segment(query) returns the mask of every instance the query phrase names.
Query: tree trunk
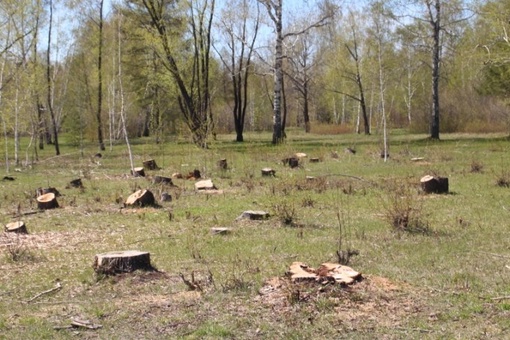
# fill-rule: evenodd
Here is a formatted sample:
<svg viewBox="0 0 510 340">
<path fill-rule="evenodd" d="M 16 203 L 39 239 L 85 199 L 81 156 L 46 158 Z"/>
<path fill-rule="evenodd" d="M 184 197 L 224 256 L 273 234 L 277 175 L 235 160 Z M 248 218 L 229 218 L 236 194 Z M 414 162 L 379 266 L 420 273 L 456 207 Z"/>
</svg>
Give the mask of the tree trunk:
<svg viewBox="0 0 510 340">
<path fill-rule="evenodd" d="M 98 37 L 99 41 L 98 54 L 98 66 L 97 70 L 98 80 L 98 88 L 97 93 L 98 97 L 96 117 L 97 122 L 98 126 L 97 125 L 98 141 L 100 150 L 102 151 L 106 150 L 104 142 L 102 123 L 102 103 L 103 99 L 102 92 L 102 88 L 103 82 L 102 78 L 103 74 L 102 69 L 103 38 L 103 18 L 104 0 L 100 0 L 99 17 L 99 28 Z"/>
<path fill-rule="evenodd" d="M 51 41 L 52 29 L 53 7 L 53 0 L 49 0 L 49 18 L 48 37 L 47 56 L 46 54 L 47 62 L 46 68 L 47 86 L 47 105 L 50 115 L 52 123 L 53 131 L 54 142 L 56 155 L 60 155 L 59 145 L 58 138 L 58 129 L 53 108 L 53 95 L 52 90 L 51 67 Z"/>
<path fill-rule="evenodd" d="M 435 0 L 435 18 L 431 9 L 429 7 L 430 19 L 430 23 L 432 27 L 433 33 L 432 67 L 432 113 L 430 123 L 430 139 L 439 139 L 440 128 L 439 125 L 440 112 L 439 99 L 439 88 L 440 66 L 440 51 L 441 47 L 440 42 L 440 33 L 441 29 L 440 22 L 440 18 L 441 0 Z"/>
<path fill-rule="evenodd" d="M 276 34 L 275 56 L 274 71 L 274 87 L 273 110 L 273 133 L 272 144 L 280 144 L 283 140 L 282 127 L 281 104 L 283 80 L 283 44 L 282 21 L 282 0 L 278 0 L 274 3 Z"/>
</svg>

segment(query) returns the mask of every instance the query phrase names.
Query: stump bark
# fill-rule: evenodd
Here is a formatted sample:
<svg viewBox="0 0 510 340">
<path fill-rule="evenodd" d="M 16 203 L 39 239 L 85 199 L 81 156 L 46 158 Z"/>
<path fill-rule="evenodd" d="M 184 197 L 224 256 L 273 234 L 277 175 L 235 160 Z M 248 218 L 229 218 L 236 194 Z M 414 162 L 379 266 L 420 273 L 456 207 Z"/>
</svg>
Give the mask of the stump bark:
<svg viewBox="0 0 510 340">
<path fill-rule="evenodd" d="M 295 168 L 299 166 L 299 158 L 295 157 L 284 158 L 283 161 L 284 165 L 287 165 L 292 168 Z"/>
<path fill-rule="evenodd" d="M 39 209 L 44 210 L 57 208 L 59 207 L 58 203 L 56 199 L 56 195 L 55 194 L 50 192 L 39 196 L 37 198 L 37 204 Z"/>
<path fill-rule="evenodd" d="M 220 159 L 218 162 L 218 167 L 222 170 L 226 170 L 228 168 L 227 159 Z"/>
<path fill-rule="evenodd" d="M 270 168 L 264 168 L 261 170 L 262 176 L 270 176 L 274 177 L 276 171 Z"/>
<path fill-rule="evenodd" d="M 148 170 L 156 170 L 160 168 L 157 165 L 155 160 L 153 159 L 149 159 L 151 160 L 143 161 L 143 167 Z"/>
<path fill-rule="evenodd" d="M 6 232 L 10 232 L 22 234 L 28 234 L 28 232 L 25 223 L 22 221 L 18 221 L 14 222 L 11 222 L 7 224 L 6 223 L 5 230 Z"/>
<path fill-rule="evenodd" d="M 79 178 L 71 181 L 70 181 L 69 185 L 74 188 L 83 188 L 83 184 L 81 179 Z"/>
<path fill-rule="evenodd" d="M 172 201 L 172 197 L 169 193 L 163 192 L 165 193 L 161 193 L 160 201 L 161 200 L 163 202 L 168 202 Z"/>
<path fill-rule="evenodd" d="M 124 205 L 127 206 L 138 206 L 142 207 L 152 205 L 156 204 L 155 203 L 155 198 L 152 192 L 144 189 L 145 190 L 139 190 L 129 196 L 126 201 Z"/>
<path fill-rule="evenodd" d="M 135 167 L 132 171 L 132 175 L 136 177 L 145 177 L 145 172 L 143 167 Z"/>
<path fill-rule="evenodd" d="M 444 177 L 436 177 L 428 175 L 425 175 L 427 176 L 422 177 L 420 181 L 422 190 L 426 193 L 435 193 L 439 194 L 444 193 L 448 193 L 449 189 L 449 183 L 448 178 Z"/>
<path fill-rule="evenodd" d="M 100 254 L 95 255 L 93 267 L 96 273 L 99 273 L 109 275 L 113 275 L 119 273 L 125 273 L 137 270 L 154 270 L 150 262 L 150 253 L 136 250 L 129 250 L 125 251 L 117 251 Z"/>
</svg>

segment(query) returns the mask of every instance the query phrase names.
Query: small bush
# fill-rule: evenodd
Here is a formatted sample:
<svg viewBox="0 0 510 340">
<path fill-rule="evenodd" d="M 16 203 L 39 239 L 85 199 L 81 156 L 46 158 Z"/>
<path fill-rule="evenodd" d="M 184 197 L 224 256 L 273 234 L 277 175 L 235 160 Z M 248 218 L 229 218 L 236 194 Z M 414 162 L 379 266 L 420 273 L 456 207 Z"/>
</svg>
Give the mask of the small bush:
<svg viewBox="0 0 510 340">
<path fill-rule="evenodd" d="M 386 210 L 384 216 L 394 230 L 399 231 L 425 233 L 429 231 L 428 223 L 425 220 L 425 216 L 422 205 L 415 190 L 409 184 L 405 183 L 406 184 L 396 184 L 390 185 L 387 189 L 388 192 L 384 206 Z"/>
</svg>

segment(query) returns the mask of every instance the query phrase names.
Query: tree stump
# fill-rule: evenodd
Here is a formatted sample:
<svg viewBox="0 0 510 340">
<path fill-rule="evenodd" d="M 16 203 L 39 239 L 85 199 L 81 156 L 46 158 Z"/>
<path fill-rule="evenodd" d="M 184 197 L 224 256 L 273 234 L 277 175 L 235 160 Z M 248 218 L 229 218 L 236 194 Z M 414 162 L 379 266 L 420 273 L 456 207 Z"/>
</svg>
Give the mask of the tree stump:
<svg viewBox="0 0 510 340">
<path fill-rule="evenodd" d="M 295 168 L 299 166 L 299 158 L 295 157 L 290 157 L 282 160 L 283 164 L 286 165 L 287 165 L 292 168 Z"/>
<path fill-rule="evenodd" d="M 149 170 L 156 170 L 160 168 L 157 165 L 155 160 L 153 159 L 149 159 L 151 160 L 143 161 L 143 168 Z"/>
<path fill-rule="evenodd" d="M 300 159 L 300 158 L 304 158 L 308 156 L 307 155 L 306 153 L 298 152 L 299 153 L 295 153 L 294 157 Z"/>
<path fill-rule="evenodd" d="M 427 176 L 422 177 L 420 181 L 422 190 L 426 193 L 435 193 L 439 194 L 444 193 L 448 193 L 449 189 L 449 183 L 448 178 L 444 177 L 436 177 L 428 175 L 425 175 Z"/>
<path fill-rule="evenodd" d="M 124 205 L 127 206 L 138 206 L 142 207 L 152 205 L 156 204 L 155 203 L 155 198 L 152 192 L 144 189 L 145 190 L 139 190 L 129 196 L 126 201 Z"/>
<path fill-rule="evenodd" d="M 261 170 L 262 176 L 269 176 L 274 177 L 276 171 L 270 168 L 264 168 Z"/>
<path fill-rule="evenodd" d="M 310 158 L 310 162 L 313 163 L 319 163 L 320 161 L 320 159 L 318 158 Z"/>
<path fill-rule="evenodd" d="M 215 190 L 217 189 L 214 185 L 211 179 L 207 179 L 209 180 L 203 180 L 195 183 L 195 189 L 198 190 Z"/>
<path fill-rule="evenodd" d="M 143 167 L 135 167 L 132 171 L 132 175 L 136 177 L 145 177 L 145 172 Z"/>
<path fill-rule="evenodd" d="M 347 153 L 352 154 L 356 154 L 356 150 L 352 148 L 348 147 L 345 149 L 346 154 Z"/>
<path fill-rule="evenodd" d="M 229 228 L 215 227 L 213 228 L 211 228 L 211 233 L 214 235 L 225 235 L 230 234 L 231 230 Z"/>
<path fill-rule="evenodd" d="M 14 222 L 11 222 L 7 224 L 6 223 L 5 230 L 7 232 L 11 232 L 21 234 L 28 234 L 28 232 L 25 223 L 22 221 L 18 221 Z"/>
<path fill-rule="evenodd" d="M 154 176 L 153 179 L 153 184 L 160 184 L 173 185 L 172 179 L 168 177 L 160 176 Z"/>
<path fill-rule="evenodd" d="M 69 182 L 70 187 L 77 188 L 83 188 L 82 180 L 79 178 L 74 180 L 73 180 Z"/>
<path fill-rule="evenodd" d="M 247 210 L 249 211 L 244 211 L 241 215 L 237 217 L 238 221 L 239 219 L 243 219 L 258 220 L 266 219 L 269 217 L 269 213 L 268 213 L 264 211 L 259 211 Z"/>
<path fill-rule="evenodd" d="M 165 192 L 163 193 L 161 193 L 160 201 L 164 202 L 168 202 L 172 201 L 172 196 L 169 194 Z"/>
<path fill-rule="evenodd" d="M 150 253 L 136 250 L 129 250 L 125 251 L 117 251 L 100 254 L 95 255 L 93 267 L 96 273 L 99 273 L 109 275 L 113 275 L 119 273 L 125 273 L 134 271 L 139 269 L 142 270 L 154 270 L 150 262 Z"/>
<path fill-rule="evenodd" d="M 61 196 L 61 195 L 57 189 L 53 187 L 48 187 L 50 188 L 38 188 L 36 191 L 36 197 L 41 196 L 45 194 L 52 193 L 57 197 Z"/>
<path fill-rule="evenodd" d="M 174 178 L 179 179 L 183 179 L 183 175 L 181 173 L 177 172 L 175 173 L 173 173 L 171 177 Z"/>
<path fill-rule="evenodd" d="M 15 179 L 14 177 L 8 176 L 4 176 L 2 179 L 2 181 L 14 181 Z"/>
<path fill-rule="evenodd" d="M 44 210 L 57 208 L 59 207 L 58 203 L 56 199 L 56 195 L 55 194 L 50 192 L 39 196 L 37 198 L 37 204 L 39 209 Z"/>
<path fill-rule="evenodd" d="M 193 180 L 194 179 L 199 179 L 201 178 L 201 174 L 199 170 L 198 169 L 194 169 L 191 173 L 190 171 L 186 178 L 189 179 Z"/>
<path fill-rule="evenodd" d="M 223 170 L 227 170 L 228 166 L 227 161 L 226 159 L 220 159 L 217 164 L 218 164 L 219 169 Z"/>
</svg>

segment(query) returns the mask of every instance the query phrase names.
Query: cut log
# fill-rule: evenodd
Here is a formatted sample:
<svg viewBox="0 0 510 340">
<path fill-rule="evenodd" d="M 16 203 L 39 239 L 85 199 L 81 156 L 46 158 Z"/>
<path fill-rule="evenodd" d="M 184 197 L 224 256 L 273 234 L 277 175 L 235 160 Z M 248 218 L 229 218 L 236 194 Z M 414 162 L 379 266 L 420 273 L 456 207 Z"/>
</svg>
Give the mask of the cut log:
<svg viewBox="0 0 510 340">
<path fill-rule="evenodd" d="M 276 172 L 276 171 L 270 168 L 264 168 L 261 170 L 262 176 L 269 176 L 274 177 Z"/>
<path fill-rule="evenodd" d="M 153 159 L 149 159 L 151 160 L 143 161 L 143 168 L 147 170 L 156 170 L 160 168 L 157 165 L 155 160 Z"/>
<path fill-rule="evenodd" d="M 141 207 L 153 205 L 155 204 L 155 198 L 152 192 L 144 189 L 145 190 L 139 190 L 132 194 L 128 197 L 125 203 L 125 206 L 139 206 Z"/>
<path fill-rule="evenodd" d="M 211 179 L 207 179 L 209 180 L 203 180 L 195 183 L 195 189 L 198 190 L 215 190 L 217 189 L 214 185 Z"/>
<path fill-rule="evenodd" d="M 154 270 L 150 262 L 150 253 L 136 250 L 129 250 L 125 251 L 117 251 L 100 254 L 95 255 L 93 267 L 96 273 L 99 273 L 109 275 L 113 275 L 119 273 L 131 272 L 137 270 Z"/>
<path fill-rule="evenodd" d="M 132 175 L 136 177 L 145 177 L 145 172 L 143 167 L 135 167 L 132 171 Z"/>
<path fill-rule="evenodd" d="M 50 192 L 39 196 L 37 198 L 37 204 L 39 209 L 44 210 L 57 208 L 59 207 L 58 203 L 56 199 L 56 195 L 55 194 Z"/>
<path fill-rule="evenodd" d="M 269 217 L 269 213 L 268 213 L 264 211 L 259 211 L 247 210 L 249 211 L 244 211 L 241 215 L 237 217 L 238 221 L 239 219 L 243 219 L 258 220 L 266 219 Z"/>
<path fill-rule="evenodd" d="M 222 170 L 226 170 L 228 167 L 227 160 L 225 159 L 220 159 L 218 162 L 218 167 Z"/>
<path fill-rule="evenodd" d="M 294 262 L 290 267 L 288 273 L 292 281 L 296 282 L 303 281 L 309 281 L 321 283 L 326 282 L 333 282 L 346 285 L 351 284 L 362 279 L 362 275 L 350 267 L 334 263 L 324 263 L 317 269 L 312 268 L 301 262 Z"/>
<path fill-rule="evenodd" d="M 160 176 L 154 176 L 153 179 L 153 184 L 160 184 L 173 185 L 172 179 L 168 177 Z"/>
<path fill-rule="evenodd" d="M 73 180 L 69 182 L 70 187 L 77 188 L 83 188 L 83 184 L 81 179 L 79 178 L 74 180 Z"/>
<path fill-rule="evenodd" d="M 426 193 L 435 193 L 439 194 L 444 193 L 448 193 L 449 189 L 449 183 L 448 178 L 444 177 L 436 177 L 428 175 L 425 175 L 427 176 L 422 177 L 420 181 L 422 190 Z"/>
<path fill-rule="evenodd" d="M 7 224 L 6 223 L 5 230 L 6 232 L 10 232 L 22 234 L 28 234 L 28 232 L 25 223 L 22 221 L 18 221 L 14 222 L 11 222 Z"/>
</svg>

